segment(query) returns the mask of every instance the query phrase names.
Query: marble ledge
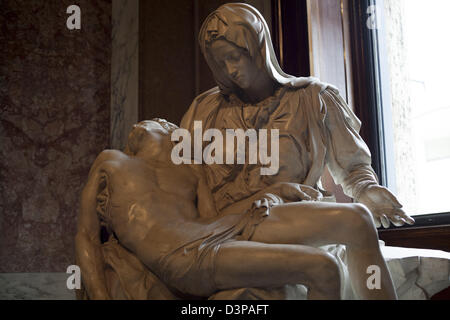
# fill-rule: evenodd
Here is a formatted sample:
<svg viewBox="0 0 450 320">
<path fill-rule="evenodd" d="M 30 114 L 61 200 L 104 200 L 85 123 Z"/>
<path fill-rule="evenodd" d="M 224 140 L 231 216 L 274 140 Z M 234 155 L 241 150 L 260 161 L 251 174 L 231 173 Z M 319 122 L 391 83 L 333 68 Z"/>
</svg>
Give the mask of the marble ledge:
<svg viewBox="0 0 450 320">
<path fill-rule="evenodd" d="M 67 289 L 66 282 L 70 275 L 66 273 L 0 273 L 0 300 L 75 300 L 76 298 L 74 290 Z"/>
</svg>

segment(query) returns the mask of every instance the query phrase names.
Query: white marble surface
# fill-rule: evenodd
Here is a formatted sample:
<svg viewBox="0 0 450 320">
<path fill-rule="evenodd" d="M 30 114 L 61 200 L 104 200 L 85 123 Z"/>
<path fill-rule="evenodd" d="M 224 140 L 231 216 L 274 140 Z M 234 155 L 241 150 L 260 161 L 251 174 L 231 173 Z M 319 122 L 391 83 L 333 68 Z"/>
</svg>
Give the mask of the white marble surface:
<svg viewBox="0 0 450 320">
<path fill-rule="evenodd" d="M 138 122 L 139 70 L 139 4 L 138 0 L 112 0 L 112 49 L 111 72 L 111 125 L 110 138 L 111 148 L 116 149 L 123 149 L 125 145 L 128 133 L 130 132 L 132 125 Z"/>
<path fill-rule="evenodd" d="M 415 249 L 392 247 L 383 246 L 382 249 L 383 254 L 386 259 L 393 278 L 396 289 L 399 297 L 406 300 L 429 299 L 434 295 L 450 286 L 450 253 L 442 251 L 434 250 Z"/>
<path fill-rule="evenodd" d="M 67 289 L 66 282 L 69 274 L 63 273 L 0 273 L 0 300 L 75 300 L 75 291 Z"/>
<path fill-rule="evenodd" d="M 442 251 L 434 250 L 415 249 L 385 246 L 383 241 L 380 241 L 381 250 L 383 255 L 387 262 L 398 296 L 399 300 L 427 300 L 436 294 L 450 286 L 450 253 Z M 338 245 L 323 247 L 337 258 L 341 268 L 343 279 L 342 295 L 344 300 L 354 300 L 355 296 L 348 279 L 347 270 L 345 246 Z"/>
</svg>

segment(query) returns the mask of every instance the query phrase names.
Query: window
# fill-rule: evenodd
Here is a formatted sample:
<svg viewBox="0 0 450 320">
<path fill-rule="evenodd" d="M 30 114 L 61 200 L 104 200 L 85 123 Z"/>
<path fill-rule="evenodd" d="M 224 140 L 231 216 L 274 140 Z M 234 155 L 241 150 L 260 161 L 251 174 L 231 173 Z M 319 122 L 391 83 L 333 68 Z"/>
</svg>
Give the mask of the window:
<svg viewBox="0 0 450 320">
<path fill-rule="evenodd" d="M 368 85 L 372 84 L 374 107 L 370 120 L 376 128 L 371 133 L 376 136 L 378 169 L 382 182 L 396 194 L 408 214 L 415 216 L 450 212 L 450 201 L 447 187 L 450 182 L 450 99 L 446 99 L 446 93 L 449 89 L 450 61 L 450 44 L 447 40 L 447 35 L 450 30 L 450 21 L 446 15 L 450 9 L 450 0 L 373 0 L 365 1 L 366 37 L 363 43 L 369 50 L 366 54 L 368 73 Z"/>
<path fill-rule="evenodd" d="M 447 34 L 450 30 L 450 21 L 447 16 L 450 9 L 450 0 L 383 0 L 377 4 L 378 10 L 382 10 L 381 30 L 383 33 L 386 51 L 381 51 L 387 61 L 389 88 L 380 94 L 391 96 L 386 99 L 391 101 L 391 120 L 392 129 L 385 130 L 385 135 L 389 134 L 393 136 L 393 157 L 387 160 L 386 165 L 395 168 L 392 173 L 396 191 L 407 211 L 414 215 L 434 213 L 450 212 L 450 203 L 447 186 L 450 182 L 450 126 L 448 122 L 450 118 L 450 100 L 444 97 L 449 84 L 448 77 L 450 73 L 450 43 L 447 39 Z"/>
</svg>

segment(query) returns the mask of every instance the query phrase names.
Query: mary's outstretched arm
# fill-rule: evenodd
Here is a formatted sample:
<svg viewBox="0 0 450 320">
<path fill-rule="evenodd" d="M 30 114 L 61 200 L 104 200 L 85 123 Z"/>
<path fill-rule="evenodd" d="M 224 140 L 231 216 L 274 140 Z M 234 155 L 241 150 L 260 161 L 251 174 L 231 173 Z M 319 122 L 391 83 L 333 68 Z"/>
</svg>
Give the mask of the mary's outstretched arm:
<svg viewBox="0 0 450 320">
<path fill-rule="evenodd" d="M 414 219 L 410 217 L 402 210 L 402 206 L 393 194 L 387 189 L 379 185 L 377 176 L 371 166 L 371 155 L 368 147 L 359 134 L 360 122 L 356 117 L 336 90 L 332 88 L 328 88 L 322 92 L 320 98 L 322 103 L 326 109 L 326 116 L 325 120 L 327 144 L 327 164 L 336 183 L 342 185 L 345 193 L 360 203 L 364 204 L 371 210 L 377 226 L 389 227 L 390 221 L 399 226 L 406 223 L 410 224 L 414 223 Z"/>
</svg>

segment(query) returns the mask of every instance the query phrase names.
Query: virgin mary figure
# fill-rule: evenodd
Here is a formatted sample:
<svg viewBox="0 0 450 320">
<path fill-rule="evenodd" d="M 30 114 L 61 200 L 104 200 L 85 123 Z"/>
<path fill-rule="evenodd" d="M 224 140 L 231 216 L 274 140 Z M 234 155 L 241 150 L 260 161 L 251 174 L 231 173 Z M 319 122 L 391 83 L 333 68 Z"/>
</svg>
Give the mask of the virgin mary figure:
<svg viewBox="0 0 450 320">
<path fill-rule="evenodd" d="M 216 129 L 224 132 L 229 129 L 279 130 L 279 171 L 273 175 L 260 175 L 262 164 L 214 164 L 202 165 L 218 211 L 224 214 L 237 210 L 235 203 L 245 204 L 254 194 L 272 185 L 282 182 L 296 183 L 299 189 L 313 188 L 321 192 L 320 179 L 327 165 L 336 183 L 342 185 L 345 194 L 353 198 L 357 204 L 341 204 L 318 201 L 312 204 L 305 198 L 290 204 L 274 203 L 264 216 L 256 224 L 254 234 L 248 236 L 248 240 L 267 243 L 299 243 L 312 246 L 342 244 L 347 246 L 347 251 L 350 277 L 357 293 L 362 297 L 371 298 L 371 293 L 362 285 L 366 270 L 363 265 L 378 264 L 382 269 L 384 288 L 389 288 L 386 297 L 395 295 L 387 268 L 378 248 L 360 247 L 354 241 L 356 236 L 353 228 L 359 219 L 346 213 L 351 205 L 361 216 L 370 211 L 369 217 L 363 217 L 371 225 L 389 227 L 391 222 L 397 226 L 414 223 L 413 219 L 404 212 L 400 203 L 389 190 L 379 185 L 377 177 L 371 166 L 371 153 L 359 133 L 361 123 L 340 95 L 338 89 L 313 77 L 301 78 L 288 75 L 281 70 L 274 52 L 268 27 L 262 15 L 250 5 L 239 3 L 230 3 L 222 6 L 208 16 L 201 29 L 199 39 L 201 50 L 213 74 L 218 86 L 198 96 L 182 119 L 181 127 L 189 130 L 193 134 L 195 121 L 202 121 L 203 130 Z M 290 219 L 292 215 L 296 216 L 292 223 L 296 225 L 295 232 L 279 226 L 278 221 Z M 240 210 L 251 210 L 252 203 L 248 202 Z"/>
<path fill-rule="evenodd" d="M 390 222 L 400 225 L 414 221 L 402 211 L 400 203 L 390 191 L 379 185 L 377 177 L 371 166 L 371 153 L 359 133 L 362 124 L 340 95 L 338 89 L 313 77 L 301 78 L 288 75 L 281 70 L 274 52 L 268 27 L 262 15 L 250 5 L 239 3 L 230 3 L 222 6 L 208 16 L 201 29 L 199 39 L 201 49 L 218 85 L 196 98 L 182 119 L 181 127 L 194 132 L 194 121 L 202 121 L 203 130 L 212 129 L 278 129 L 280 137 L 280 165 L 277 175 L 260 175 L 259 165 L 234 165 L 220 164 L 204 165 L 210 187 L 213 192 L 218 210 L 223 210 L 232 203 L 241 200 L 275 182 L 293 182 L 321 189 L 320 181 L 326 165 L 329 169 L 336 183 L 342 185 L 346 194 L 369 208 L 377 225 L 388 227 Z"/>
</svg>

